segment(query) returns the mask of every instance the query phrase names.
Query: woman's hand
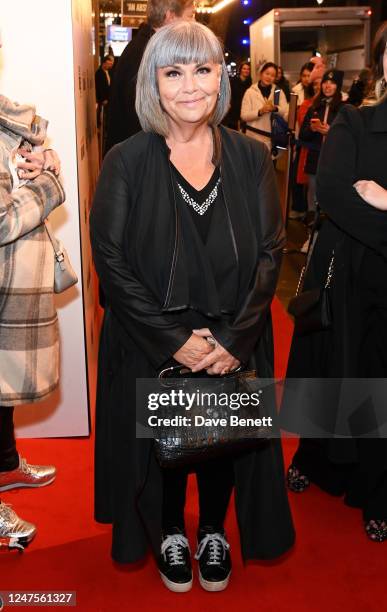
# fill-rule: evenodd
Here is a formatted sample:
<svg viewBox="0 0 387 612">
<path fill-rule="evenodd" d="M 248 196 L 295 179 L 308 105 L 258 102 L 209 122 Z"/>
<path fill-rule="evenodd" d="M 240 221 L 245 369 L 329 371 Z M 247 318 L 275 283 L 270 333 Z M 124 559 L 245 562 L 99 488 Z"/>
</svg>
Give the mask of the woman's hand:
<svg viewBox="0 0 387 612">
<path fill-rule="evenodd" d="M 61 167 L 61 163 L 59 158 L 55 150 L 51 149 L 44 150 L 44 158 L 45 160 L 44 165 L 44 169 L 52 171 L 57 177 L 60 173 Z"/>
<path fill-rule="evenodd" d="M 25 161 L 17 163 L 18 175 L 20 179 L 32 180 L 38 176 L 43 172 L 45 160 L 43 152 L 30 152 L 21 148 L 18 150 L 18 154 L 25 158 Z"/>
<path fill-rule="evenodd" d="M 208 374 L 225 374 L 239 367 L 240 361 L 238 360 L 217 342 L 216 341 L 214 349 L 202 359 L 196 366 L 192 368 L 193 373 L 205 369 Z M 213 336 L 208 328 L 203 328 L 198 330 L 193 330 L 194 334 L 203 338 Z"/>
<path fill-rule="evenodd" d="M 32 180 L 41 174 L 45 170 L 49 170 L 53 172 L 58 176 L 60 172 L 60 161 L 58 156 L 54 150 L 48 149 L 43 152 L 30 152 L 24 149 L 20 148 L 17 153 L 26 159 L 22 162 L 17 163 L 19 178 L 28 180 Z"/>
<path fill-rule="evenodd" d="M 383 211 L 387 210 L 387 190 L 382 187 L 374 181 L 360 180 L 355 183 L 354 187 L 362 199 L 369 204 L 374 207 L 378 209 Z"/>
<path fill-rule="evenodd" d="M 202 367 L 198 370 L 194 370 L 195 366 L 203 360 L 209 353 L 213 351 L 213 346 L 208 343 L 205 339 L 194 333 L 193 333 L 187 341 L 173 356 L 177 362 L 195 371 L 199 371 Z"/>
<path fill-rule="evenodd" d="M 275 108 L 271 101 L 267 102 L 259 109 L 260 114 L 270 113 L 270 112 L 274 111 Z"/>
</svg>

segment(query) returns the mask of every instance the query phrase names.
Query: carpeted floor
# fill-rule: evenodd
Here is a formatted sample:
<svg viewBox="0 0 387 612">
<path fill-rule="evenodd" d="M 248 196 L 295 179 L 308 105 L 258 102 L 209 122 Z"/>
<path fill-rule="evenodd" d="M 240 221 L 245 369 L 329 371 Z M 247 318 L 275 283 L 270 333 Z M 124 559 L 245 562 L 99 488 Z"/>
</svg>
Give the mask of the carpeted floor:
<svg viewBox="0 0 387 612">
<path fill-rule="evenodd" d="M 50 590 L 77 591 L 77 611 L 104 612 L 125 610 L 195 612 L 210 612 L 242 610 L 246 612 L 334 612 L 345 609 L 354 612 L 375 612 L 387 608 L 386 580 L 385 575 L 387 543 L 380 545 L 368 541 L 363 533 L 360 512 L 344 506 L 340 499 L 329 497 L 313 486 L 303 495 L 290 494 L 290 499 L 297 532 L 297 540 L 294 549 L 282 559 L 269 563 L 250 563 L 244 567 L 239 553 L 235 517 L 231 506 L 226 526 L 231 545 L 234 565 L 232 579 L 226 592 L 213 594 L 204 592 L 196 581 L 191 592 L 184 594 L 172 594 L 162 585 L 152 557 L 137 567 L 118 566 L 110 560 L 110 528 L 94 523 L 92 505 L 92 441 L 87 439 L 60 439 L 56 440 L 20 440 L 19 451 L 31 462 L 54 462 L 58 468 L 58 477 L 55 485 L 39 490 L 22 490 L 4 493 L 2 499 L 13 506 L 21 516 L 37 524 L 40 532 L 25 554 L 4 552 L 0 553 L 0 590 Z M 291 322 L 277 300 L 273 306 L 276 347 L 276 376 L 284 374 L 291 335 Z M 189 483 L 187 518 L 190 539 L 193 547 L 197 501 L 194 480 Z M 295 440 L 286 439 L 283 443 L 287 464 L 296 445 Z"/>
</svg>

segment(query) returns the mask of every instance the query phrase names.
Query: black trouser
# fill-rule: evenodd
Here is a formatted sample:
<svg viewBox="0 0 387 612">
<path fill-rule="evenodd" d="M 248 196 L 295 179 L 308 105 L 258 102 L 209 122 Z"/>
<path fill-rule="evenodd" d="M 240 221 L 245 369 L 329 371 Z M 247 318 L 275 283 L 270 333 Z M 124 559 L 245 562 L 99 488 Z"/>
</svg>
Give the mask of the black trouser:
<svg viewBox="0 0 387 612">
<path fill-rule="evenodd" d="M 222 530 L 225 517 L 234 483 L 233 461 L 226 459 L 207 461 L 193 470 L 196 474 L 199 494 L 199 528 L 206 526 L 212 526 L 217 532 Z M 192 470 L 181 468 L 163 470 L 164 489 L 163 494 L 163 532 L 167 534 L 171 528 L 176 527 L 184 530 L 184 509 L 186 497 L 186 490 L 188 474 Z"/>
<path fill-rule="evenodd" d="M 14 432 L 13 413 L 13 407 L 6 407 L 0 406 L 0 471 L 9 471 L 17 468 L 19 463 L 19 457 L 16 448 L 16 444 Z"/>
</svg>

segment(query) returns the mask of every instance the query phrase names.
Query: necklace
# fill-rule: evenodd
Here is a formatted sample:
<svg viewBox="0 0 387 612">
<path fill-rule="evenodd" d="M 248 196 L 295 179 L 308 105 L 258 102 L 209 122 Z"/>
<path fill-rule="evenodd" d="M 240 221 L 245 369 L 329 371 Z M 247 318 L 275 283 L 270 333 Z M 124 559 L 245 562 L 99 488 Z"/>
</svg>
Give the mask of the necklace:
<svg viewBox="0 0 387 612">
<path fill-rule="evenodd" d="M 189 195 L 179 183 L 177 183 L 178 187 L 183 198 L 185 202 L 189 205 L 200 215 L 204 215 L 207 210 L 217 197 L 218 193 L 218 187 L 220 183 L 220 177 L 219 177 L 213 189 L 208 196 L 205 201 L 201 204 L 198 203 L 191 197 Z"/>
</svg>

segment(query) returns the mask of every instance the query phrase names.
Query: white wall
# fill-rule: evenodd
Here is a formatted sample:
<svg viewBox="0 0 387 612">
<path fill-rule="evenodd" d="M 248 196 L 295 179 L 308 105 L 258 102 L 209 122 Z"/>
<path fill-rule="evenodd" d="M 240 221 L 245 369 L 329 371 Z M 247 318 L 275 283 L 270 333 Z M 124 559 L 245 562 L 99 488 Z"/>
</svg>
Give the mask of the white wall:
<svg viewBox="0 0 387 612">
<path fill-rule="evenodd" d="M 50 216 L 57 234 L 63 241 L 80 280 L 82 278 L 80 240 L 80 211 L 76 130 L 73 42 L 73 11 L 72 0 L 19 0 L 12 2 L 0 1 L 0 25 L 3 47 L 0 51 L 0 90 L 3 95 L 23 103 L 33 103 L 37 108 L 37 112 L 49 120 L 48 144 L 58 152 L 62 162 L 62 173 L 66 194 L 66 202 Z M 16 416 L 19 437 L 81 436 L 89 434 L 83 299 L 82 282 L 78 286 L 59 296 L 57 302 L 61 333 L 62 353 L 61 385 L 59 390 L 46 401 L 17 409 Z M 91 0 L 74 0 L 75 9 L 86 19 L 85 28 L 91 30 Z M 83 57 L 83 63 L 88 64 L 93 58 Z M 91 49 L 91 32 L 86 47 Z"/>
</svg>

